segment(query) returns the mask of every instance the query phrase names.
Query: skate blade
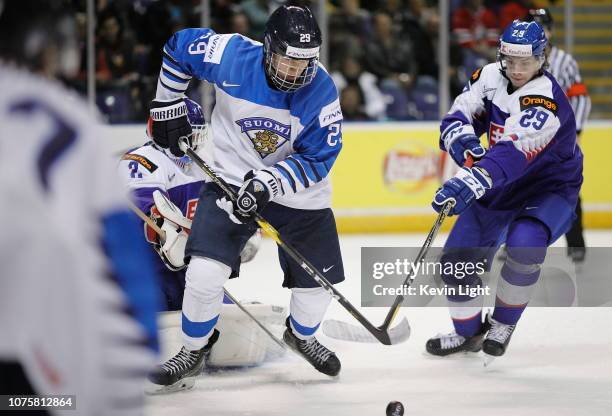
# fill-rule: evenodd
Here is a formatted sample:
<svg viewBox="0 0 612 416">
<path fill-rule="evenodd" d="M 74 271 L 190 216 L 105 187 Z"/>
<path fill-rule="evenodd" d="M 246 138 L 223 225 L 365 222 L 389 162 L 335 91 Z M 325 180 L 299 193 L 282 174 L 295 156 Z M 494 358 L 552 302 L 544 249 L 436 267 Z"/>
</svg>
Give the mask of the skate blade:
<svg viewBox="0 0 612 416">
<path fill-rule="evenodd" d="M 145 387 L 145 393 L 149 395 L 159 395 L 168 394 L 193 388 L 195 384 L 195 376 L 184 378 L 169 386 L 159 385 L 151 382 L 147 380 Z"/>
<path fill-rule="evenodd" d="M 488 367 L 494 362 L 497 357 L 490 355 L 485 353 L 483 363 L 484 367 Z"/>
</svg>

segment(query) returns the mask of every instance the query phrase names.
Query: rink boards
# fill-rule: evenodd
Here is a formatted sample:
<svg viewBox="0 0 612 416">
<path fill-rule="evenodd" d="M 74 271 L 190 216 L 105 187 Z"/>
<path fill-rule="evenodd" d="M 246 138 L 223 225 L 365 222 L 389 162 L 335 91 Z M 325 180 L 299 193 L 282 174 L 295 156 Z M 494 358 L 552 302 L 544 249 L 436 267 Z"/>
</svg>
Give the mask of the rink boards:
<svg viewBox="0 0 612 416">
<path fill-rule="evenodd" d="M 333 204 L 340 232 L 360 233 L 369 232 L 408 232 L 428 230 L 434 218 L 430 205 L 431 199 L 443 178 L 452 174 L 452 163 L 446 163 L 444 154 L 438 150 L 438 122 L 421 123 L 345 123 L 343 127 L 343 149 L 332 170 Z M 612 122 L 591 121 L 582 133 L 581 144 L 585 157 L 584 175 L 585 179 L 582 192 L 585 228 L 612 228 L 612 172 L 609 168 L 609 159 L 612 154 Z M 108 126 L 106 131 L 116 153 L 144 142 L 144 125 Z M 446 228 L 453 222 L 448 220 Z"/>
</svg>

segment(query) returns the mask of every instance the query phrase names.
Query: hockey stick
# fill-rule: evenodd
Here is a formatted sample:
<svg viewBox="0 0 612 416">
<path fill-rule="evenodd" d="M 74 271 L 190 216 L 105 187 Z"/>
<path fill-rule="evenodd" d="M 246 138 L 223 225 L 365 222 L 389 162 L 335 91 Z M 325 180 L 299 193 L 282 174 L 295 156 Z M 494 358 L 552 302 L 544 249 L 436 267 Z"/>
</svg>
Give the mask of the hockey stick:
<svg viewBox="0 0 612 416">
<path fill-rule="evenodd" d="M 322 323 L 322 329 L 325 334 L 330 337 L 347 341 L 364 342 L 376 342 L 370 335 L 360 327 L 338 320 L 328 320 Z M 413 283 L 416 273 L 413 274 L 412 265 L 420 263 L 424 259 L 442 224 L 454 204 L 450 201 L 444 204 L 423 245 L 417 255 L 415 262 L 410 264 L 410 269 L 401 287 L 408 287 Z M 390 327 L 402 304 L 405 298 L 400 293 L 395 299 L 382 324 L 379 329 L 390 334 L 395 332 L 394 336 L 398 341 L 409 338 L 400 332 L 399 335 L 395 329 Z M 410 329 L 408 328 L 408 336 Z"/>
<path fill-rule="evenodd" d="M 390 322 L 384 327 L 376 327 L 351 304 L 323 275 L 320 271 L 306 259 L 291 245 L 282 239 L 278 231 L 267 221 L 259 214 L 255 212 L 255 220 L 260 227 L 270 236 L 285 253 L 300 265 L 304 271 L 322 287 L 326 290 L 371 334 L 380 342 L 385 345 L 392 345 L 396 339 L 395 336 L 392 340 L 389 329 Z M 193 151 L 185 140 L 179 141 L 180 149 L 184 152 L 195 162 L 232 201 L 236 201 L 237 195 L 233 188 L 223 179 L 198 155 Z M 396 328 L 393 333 L 400 332 L 400 339 L 404 336 L 407 327 L 409 335 L 409 325 L 405 318 Z"/>
<path fill-rule="evenodd" d="M 325 334 L 330 337 L 342 340 L 358 342 L 375 342 L 375 340 L 362 328 L 349 323 L 337 320 L 328 320 L 322 323 L 322 329 Z M 410 265 L 419 263 L 423 260 L 432 244 L 443 222 L 454 204 L 450 201 L 444 204 L 423 245 L 417 255 L 416 261 Z M 383 323 L 379 328 L 383 330 L 387 330 L 391 333 L 394 329 L 389 329 L 392 322 L 401 307 L 402 303 L 405 299 L 403 295 L 399 294 L 394 301 Z M 414 282 L 415 274 L 410 269 L 401 287 L 408 287 Z M 472 156 L 468 153 L 464 166 L 469 167 L 473 166 L 474 160 Z"/>
<path fill-rule="evenodd" d="M 280 340 L 257 319 L 235 298 L 224 288 L 225 295 L 261 329 L 277 344 L 284 350 L 286 350 L 286 345 Z M 165 232 L 156 224 L 154 220 L 149 217 L 131 201 L 127 201 L 129 206 L 135 214 L 157 233 L 160 237 L 165 238 Z"/>
</svg>

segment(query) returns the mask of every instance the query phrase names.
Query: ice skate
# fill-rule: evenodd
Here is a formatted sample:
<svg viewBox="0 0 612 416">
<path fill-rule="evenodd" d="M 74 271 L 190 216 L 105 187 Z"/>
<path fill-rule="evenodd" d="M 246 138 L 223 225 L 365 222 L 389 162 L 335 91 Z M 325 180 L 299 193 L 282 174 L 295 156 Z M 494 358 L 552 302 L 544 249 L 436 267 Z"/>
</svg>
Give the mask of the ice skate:
<svg viewBox="0 0 612 416">
<path fill-rule="evenodd" d="M 490 356 L 497 357 L 504 355 L 516 326 L 514 325 L 507 325 L 497 321 L 490 316 L 487 316 L 487 320 L 490 324 L 490 328 L 486 336 L 482 346 L 484 353 Z"/>
<path fill-rule="evenodd" d="M 481 350 L 484 336 L 489 327 L 489 323 L 485 321 L 482 326 L 480 331 L 472 337 L 465 337 L 458 334 L 454 331 L 448 334 L 439 334 L 434 337 L 429 339 L 426 343 L 426 349 L 428 353 L 438 356 L 445 356 L 461 352 L 477 352 Z"/>
<path fill-rule="evenodd" d="M 184 347 L 174 356 L 161 365 L 157 366 L 148 376 L 148 382 L 146 392 L 150 394 L 160 394 L 169 393 L 192 388 L 195 383 L 195 378 L 201 373 L 206 361 L 210 355 L 213 346 L 219 338 L 219 332 L 215 329 L 206 346 L 199 350 L 193 351 L 189 351 Z"/>
<path fill-rule="evenodd" d="M 296 337 L 288 325 L 283 336 L 284 341 L 291 349 L 305 358 L 317 370 L 329 376 L 336 376 L 340 372 L 341 366 L 340 361 L 334 353 L 318 342 L 318 341 L 314 336 L 308 340 L 302 340 Z"/>
</svg>

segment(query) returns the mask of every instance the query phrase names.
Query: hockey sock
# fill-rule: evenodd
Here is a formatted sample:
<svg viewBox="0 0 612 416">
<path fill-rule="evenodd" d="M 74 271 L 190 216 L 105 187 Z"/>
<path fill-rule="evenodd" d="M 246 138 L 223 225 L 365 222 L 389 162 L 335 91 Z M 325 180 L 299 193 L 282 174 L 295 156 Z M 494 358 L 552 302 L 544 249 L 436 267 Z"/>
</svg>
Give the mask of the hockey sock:
<svg viewBox="0 0 612 416">
<path fill-rule="evenodd" d="M 450 299 L 448 300 L 451 317 L 456 333 L 465 337 L 470 337 L 476 334 L 480 331 L 482 324 L 482 316 L 483 297 L 479 295 L 465 302 L 457 302 Z"/>
<path fill-rule="evenodd" d="M 292 294 L 290 304 L 290 315 L 289 320 L 292 332 L 297 338 L 305 340 L 313 337 L 320 324 L 331 301 L 331 296 L 324 288 L 319 287 L 315 288 L 292 288 Z"/>
<path fill-rule="evenodd" d="M 224 295 L 223 286 L 231 274 L 230 267 L 212 259 L 193 256 L 186 272 L 186 283 L 182 311 L 182 321 L 183 343 L 188 350 L 198 350 L 205 346 L 217 322 L 222 305 Z"/>
<path fill-rule="evenodd" d="M 496 296 L 496 305 L 492 317 L 497 321 L 507 325 L 514 325 L 518 322 L 532 295 L 539 277 L 541 265 L 545 258 L 549 235 L 547 227 L 539 221 L 531 218 L 522 218 L 511 225 L 506 243 L 508 257 L 501 271 L 501 278 L 498 284 Z"/>
</svg>

